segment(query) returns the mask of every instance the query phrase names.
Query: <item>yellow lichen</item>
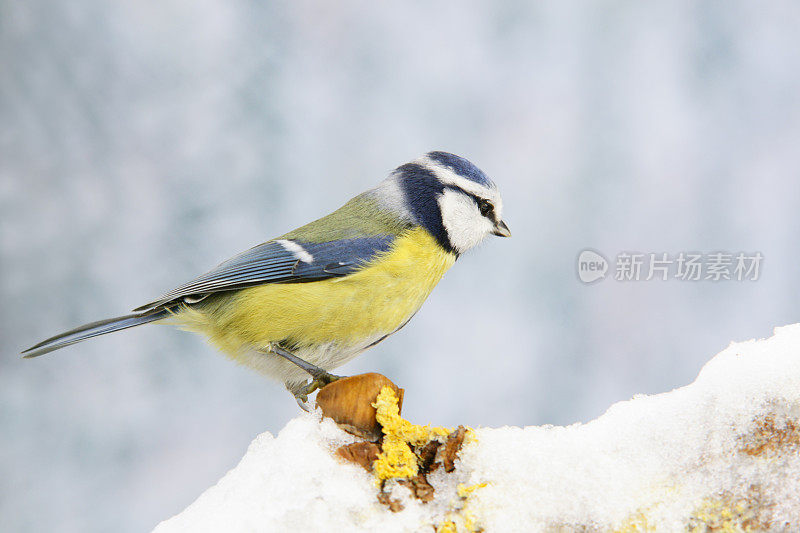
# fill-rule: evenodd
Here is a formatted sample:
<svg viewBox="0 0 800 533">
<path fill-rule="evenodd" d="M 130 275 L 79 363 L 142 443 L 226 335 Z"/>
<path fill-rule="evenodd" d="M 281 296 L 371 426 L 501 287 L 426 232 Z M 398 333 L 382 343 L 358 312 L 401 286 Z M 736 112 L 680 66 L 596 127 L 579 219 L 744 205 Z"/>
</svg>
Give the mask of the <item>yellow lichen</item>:
<svg viewBox="0 0 800 533">
<path fill-rule="evenodd" d="M 470 510 L 464 509 L 462 512 L 464 522 L 464 526 L 469 533 L 477 533 L 482 531 L 484 529 L 477 524 L 477 520 L 474 514 Z"/>
<path fill-rule="evenodd" d="M 453 458 L 465 441 L 474 441 L 473 430 L 460 428 L 457 432 L 447 428 L 415 425 L 404 419 L 399 414 L 398 399 L 393 389 L 387 386 L 382 388 L 373 405 L 377 410 L 376 419 L 381 424 L 384 435 L 382 443 L 382 450 L 373 464 L 373 469 L 378 485 L 382 487 L 387 480 L 396 479 L 401 480 L 413 478 L 419 474 L 423 479 L 431 465 L 416 455 L 433 440 L 443 444 L 438 450 L 445 452 L 444 466 L 445 472 L 450 472 L 447 467 L 448 461 L 452 464 Z M 477 533 L 483 530 L 475 516 L 468 507 L 469 497 L 477 490 L 486 486 L 486 482 L 468 486 L 459 483 L 457 489 L 458 499 L 451 505 L 444 521 L 434 527 L 437 533 L 455 533 L 462 531 Z M 421 460 L 424 466 L 422 473 L 420 469 Z"/>
<path fill-rule="evenodd" d="M 463 484 L 459 484 L 457 488 L 457 493 L 459 497 L 465 499 L 469 497 L 472 493 L 479 489 L 483 488 L 487 486 L 486 482 L 479 483 L 469 486 Z"/>
<path fill-rule="evenodd" d="M 456 523 L 451 520 L 448 520 L 436 527 L 436 533 L 457 533 L 458 529 Z"/>
<path fill-rule="evenodd" d="M 477 522 L 477 519 L 472 511 L 468 507 L 468 498 L 477 490 L 486 487 L 489 483 L 483 482 L 468 486 L 461 484 L 458 485 L 457 490 L 458 496 L 465 500 L 462 510 L 462 514 L 464 518 L 464 525 L 469 532 L 479 532 L 484 530 Z M 466 434 L 462 445 L 468 445 L 477 444 L 478 439 L 474 431 L 471 427 L 466 427 Z"/>
<path fill-rule="evenodd" d="M 393 389 L 387 386 L 381 390 L 373 406 L 377 411 L 376 418 L 381 425 L 384 435 L 382 450 L 373 466 L 374 472 L 379 483 L 389 479 L 410 478 L 418 474 L 419 468 L 416 456 L 409 445 L 420 446 L 434 439 L 445 439 L 450 432 L 447 428 L 414 425 L 399 415 L 398 399 Z"/>
<path fill-rule="evenodd" d="M 457 485 L 457 493 L 459 500 L 453 506 L 450 521 L 454 524 L 460 523 L 467 532 L 472 533 L 477 533 L 484 530 L 479 524 L 475 515 L 469 507 L 469 499 L 473 494 L 476 491 L 487 486 L 486 481 L 468 486 L 463 484 Z"/>
<path fill-rule="evenodd" d="M 373 466 L 374 472 L 379 481 L 401 478 L 408 478 L 416 476 L 418 472 L 418 467 L 416 457 L 406 442 L 396 436 L 391 436 L 387 435 L 384 439 L 383 444 L 383 450 L 379 455 Z"/>
<path fill-rule="evenodd" d="M 447 428 L 415 425 L 399 416 L 398 397 L 392 388 L 384 386 L 373 405 L 377 411 L 376 418 L 383 428 L 384 434 L 388 436 L 393 435 L 412 445 L 419 446 L 437 438 L 446 438 L 452 430 Z"/>
<path fill-rule="evenodd" d="M 762 531 L 770 529 L 769 510 L 771 506 L 763 500 L 760 487 L 752 484 L 744 495 L 737 497 L 727 491 L 713 498 L 707 498 L 701 501 L 690 517 L 687 530 L 693 533 L 708 532 L 739 532 Z"/>
</svg>

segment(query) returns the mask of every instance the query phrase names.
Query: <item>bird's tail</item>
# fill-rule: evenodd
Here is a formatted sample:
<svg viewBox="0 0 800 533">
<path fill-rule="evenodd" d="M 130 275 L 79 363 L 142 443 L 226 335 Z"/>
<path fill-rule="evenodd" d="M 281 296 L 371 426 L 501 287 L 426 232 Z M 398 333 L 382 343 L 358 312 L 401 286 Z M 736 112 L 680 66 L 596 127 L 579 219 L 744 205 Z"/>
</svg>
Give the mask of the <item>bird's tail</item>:
<svg viewBox="0 0 800 533">
<path fill-rule="evenodd" d="M 162 308 L 146 314 L 132 314 L 103 320 L 83 325 L 45 340 L 23 351 L 24 358 L 33 358 L 79 342 L 94 337 L 163 319 L 171 316 L 172 310 Z"/>
</svg>

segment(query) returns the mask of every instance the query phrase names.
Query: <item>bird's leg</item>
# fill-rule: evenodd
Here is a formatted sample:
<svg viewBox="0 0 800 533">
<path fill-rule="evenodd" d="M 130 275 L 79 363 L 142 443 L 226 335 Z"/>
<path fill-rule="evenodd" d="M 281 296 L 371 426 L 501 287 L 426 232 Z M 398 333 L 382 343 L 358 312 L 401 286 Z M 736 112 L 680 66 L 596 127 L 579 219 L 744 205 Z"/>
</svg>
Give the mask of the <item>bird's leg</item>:
<svg viewBox="0 0 800 533">
<path fill-rule="evenodd" d="M 339 379 L 342 376 L 337 376 L 329 373 L 323 369 L 304 360 L 277 344 L 274 344 L 269 347 L 269 351 L 283 357 L 300 368 L 308 373 L 313 379 L 312 383 L 318 383 L 318 387 L 314 388 L 306 393 L 309 393 L 321 387 Z"/>
<path fill-rule="evenodd" d="M 297 400 L 301 408 L 308 410 L 306 403 L 308 395 L 330 383 L 341 378 L 341 376 L 334 375 L 329 373 L 323 369 L 304 360 L 277 344 L 273 344 L 269 346 L 268 351 L 284 358 L 303 370 L 311 376 L 312 380 L 306 385 L 287 387 Z"/>
</svg>

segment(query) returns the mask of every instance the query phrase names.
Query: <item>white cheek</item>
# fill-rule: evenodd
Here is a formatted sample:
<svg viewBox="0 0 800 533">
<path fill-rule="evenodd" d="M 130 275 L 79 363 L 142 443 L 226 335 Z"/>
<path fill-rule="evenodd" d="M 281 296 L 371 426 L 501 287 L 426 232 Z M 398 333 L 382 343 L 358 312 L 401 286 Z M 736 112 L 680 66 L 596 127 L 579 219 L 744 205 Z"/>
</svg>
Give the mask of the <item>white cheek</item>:
<svg viewBox="0 0 800 533">
<path fill-rule="evenodd" d="M 442 222 L 452 245 L 459 253 L 463 253 L 481 242 L 493 229 L 492 223 L 485 217 L 481 215 L 474 201 L 463 194 L 450 190 L 445 190 L 444 194 L 438 199 L 442 215 Z"/>
</svg>

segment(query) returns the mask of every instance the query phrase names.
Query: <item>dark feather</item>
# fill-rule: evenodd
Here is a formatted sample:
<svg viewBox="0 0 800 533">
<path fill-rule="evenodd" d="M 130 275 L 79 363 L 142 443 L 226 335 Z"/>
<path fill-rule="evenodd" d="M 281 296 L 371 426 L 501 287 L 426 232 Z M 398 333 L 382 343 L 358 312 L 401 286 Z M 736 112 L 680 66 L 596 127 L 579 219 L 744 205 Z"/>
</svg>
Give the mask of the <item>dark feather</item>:
<svg viewBox="0 0 800 533">
<path fill-rule="evenodd" d="M 97 336 L 155 321 L 168 317 L 171 311 L 165 309 L 161 309 L 155 312 L 144 314 L 133 314 L 99 321 L 83 325 L 45 340 L 22 352 L 25 358 L 33 358 L 82 341 Z"/>
<path fill-rule="evenodd" d="M 210 293 L 234 290 L 265 283 L 286 283 L 315 281 L 352 274 L 381 252 L 387 251 L 394 239 L 390 234 L 317 243 L 289 240 L 299 245 L 314 258 L 311 262 L 304 262 L 279 242 L 271 241 L 257 246 L 221 264 L 207 273 L 174 289 L 156 300 L 133 311 L 140 312 L 158 308 L 185 298 L 198 299 Z"/>
</svg>

